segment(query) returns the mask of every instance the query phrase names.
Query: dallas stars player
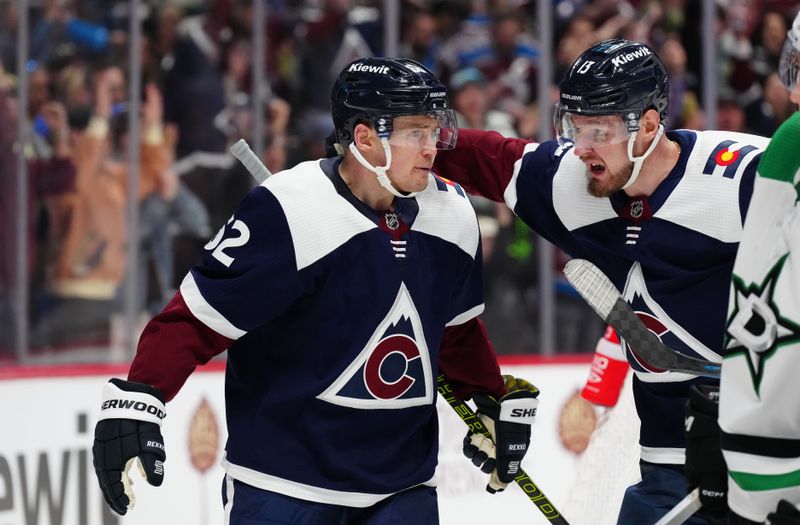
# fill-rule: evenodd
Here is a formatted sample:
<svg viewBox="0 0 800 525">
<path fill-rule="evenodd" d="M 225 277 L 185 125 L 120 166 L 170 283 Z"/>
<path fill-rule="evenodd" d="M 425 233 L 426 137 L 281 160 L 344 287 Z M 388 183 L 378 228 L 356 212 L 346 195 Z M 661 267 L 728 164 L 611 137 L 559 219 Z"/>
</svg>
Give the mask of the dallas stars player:
<svg viewBox="0 0 800 525">
<path fill-rule="evenodd" d="M 729 306 L 726 346 L 721 378 L 719 420 L 722 447 L 728 470 L 728 504 L 732 511 L 746 519 L 777 524 L 800 523 L 800 421 L 800 383 L 797 374 L 800 364 L 800 215 L 797 210 L 800 197 L 800 113 L 795 112 L 776 132 L 759 165 L 758 175 L 735 264 Z M 780 77 L 795 104 L 800 104 L 800 13 L 789 31 L 780 62 Z"/>
</svg>

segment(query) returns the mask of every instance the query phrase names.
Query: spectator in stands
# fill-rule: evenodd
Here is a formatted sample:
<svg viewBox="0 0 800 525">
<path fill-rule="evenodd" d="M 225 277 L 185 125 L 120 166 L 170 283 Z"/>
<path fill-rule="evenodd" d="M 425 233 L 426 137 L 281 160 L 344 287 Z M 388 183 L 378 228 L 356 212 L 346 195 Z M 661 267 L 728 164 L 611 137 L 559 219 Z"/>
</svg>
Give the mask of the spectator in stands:
<svg viewBox="0 0 800 525">
<path fill-rule="evenodd" d="M 24 286 L 32 286 L 32 295 L 35 299 L 37 279 L 44 256 L 40 247 L 44 243 L 44 236 L 52 237 L 48 227 L 52 227 L 52 221 L 45 220 L 43 212 L 50 201 L 74 189 L 75 171 L 71 158 L 70 138 L 65 109 L 58 102 L 44 101 L 40 107 L 42 118 L 49 131 L 47 137 L 51 155 L 47 158 L 30 157 L 28 161 L 28 201 L 23 211 L 16 202 L 17 190 L 17 154 L 13 148 L 18 132 L 17 126 L 7 124 L 0 127 L 0 326 L 11 327 L 14 321 L 14 310 L 11 306 L 15 283 L 17 258 L 16 235 L 20 216 L 26 216 L 28 253 L 25 258 L 30 282 L 20 284 Z M 19 110 L 9 93 L 13 85 L 0 63 L 0 122 L 7 123 L 19 122 L 16 115 Z M 13 346 L 13 330 L 4 329 L 0 331 L 0 355 Z"/>
<path fill-rule="evenodd" d="M 760 85 L 751 65 L 754 52 L 751 37 L 754 28 L 752 22 L 756 19 L 755 6 L 747 2 L 738 0 L 725 12 L 726 24 L 719 38 L 720 53 L 719 62 L 723 67 L 724 81 L 722 85 L 730 87 L 738 94 L 737 98 L 739 102 L 746 105 L 761 96 Z"/>
<path fill-rule="evenodd" d="M 128 167 L 125 161 L 127 140 L 120 117 L 113 114 L 116 93 L 121 93 L 125 77 L 119 69 L 112 67 L 98 73 L 95 82 L 95 112 L 86 130 L 76 136 L 73 158 L 77 171 L 76 190 L 56 198 L 55 208 L 59 214 L 52 221 L 63 228 L 60 234 L 63 241 L 51 271 L 49 286 L 52 301 L 42 313 L 32 333 L 33 345 L 57 345 L 94 340 L 107 340 L 110 316 L 116 309 L 115 298 L 126 271 L 127 224 L 125 211 L 128 188 Z M 149 85 L 142 115 L 142 142 L 139 198 L 143 198 L 168 185 L 170 153 L 164 139 L 161 117 L 161 101 L 155 86 Z"/>
<path fill-rule="evenodd" d="M 698 122 L 699 103 L 697 97 L 697 82 L 695 76 L 687 69 L 687 53 L 677 34 L 670 34 L 666 38 L 659 51 L 669 75 L 669 100 L 670 108 L 676 108 L 667 116 L 667 125 L 668 129 L 688 128 L 695 129 Z"/>
<path fill-rule="evenodd" d="M 487 79 L 480 70 L 474 67 L 469 67 L 457 72 L 451 77 L 450 84 L 453 102 L 452 104 L 457 116 L 459 127 L 498 131 L 498 132 L 507 136 L 517 136 L 513 117 L 507 113 L 492 108 L 492 100 L 487 88 Z"/>
<path fill-rule="evenodd" d="M 777 72 L 773 72 L 767 76 L 763 89 L 763 97 L 757 99 L 746 107 L 746 116 L 748 127 L 755 133 L 765 136 L 772 136 L 780 124 L 790 116 L 793 111 L 793 107 L 789 97 L 789 93 L 781 83 Z"/>
<path fill-rule="evenodd" d="M 753 54 L 751 64 L 752 70 L 764 84 L 768 76 L 778 70 L 778 64 L 788 26 L 786 18 L 780 13 L 776 11 L 767 11 L 761 19 L 759 25 L 754 32 L 755 41 L 753 48 Z"/>
<path fill-rule="evenodd" d="M 439 37 L 437 33 L 437 20 L 428 10 L 415 10 L 407 24 L 399 50 L 399 55 L 418 61 L 431 70 L 438 70 L 437 56 L 440 44 Z"/>
<path fill-rule="evenodd" d="M 746 118 L 744 109 L 741 105 L 737 96 L 732 90 L 724 90 L 719 96 L 717 108 L 717 129 L 727 131 L 739 132 L 743 133 L 748 132 L 746 124 Z"/>
<path fill-rule="evenodd" d="M 295 102 L 303 108 L 298 116 L 301 121 L 308 120 L 321 121 L 327 124 L 330 119 L 329 110 L 328 90 L 333 84 L 339 71 L 347 64 L 359 57 L 373 56 L 379 49 L 380 45 L 378 32 L 380 28 L 379 12 L 375 8 L 356 4 L 353 0 L 321 0 L 320 10 L 305 9 L 300 12 L 301 18 L 295 30 L 296 47 L 299 53 L 299 74 L 301 81 L 298 86 L 297 98 Z"/>
<path fill-rule="evenodd" d="M 566 28 L 556 47 L 556 65 L 555 78 L 561 78 L 566 70 L 582 52 L 596 42 L 598 39 L 595 33 L 595 24 L 590 18 L 584 15 L 579 14 L 569 19 L 567 23 Z"/>
</svg>

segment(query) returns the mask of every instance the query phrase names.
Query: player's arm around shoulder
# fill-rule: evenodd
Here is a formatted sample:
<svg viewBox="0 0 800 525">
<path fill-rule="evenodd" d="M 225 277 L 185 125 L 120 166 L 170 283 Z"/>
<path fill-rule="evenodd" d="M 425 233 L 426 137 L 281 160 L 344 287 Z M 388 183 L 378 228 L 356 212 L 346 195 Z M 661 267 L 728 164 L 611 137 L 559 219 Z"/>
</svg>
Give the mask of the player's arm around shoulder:
<svg viewBox="0 0 800 525">
<path fill-rule="evenodd" d="M 505 137 L 496 132 L 470 129 L 459 129 L 458 139 L 455 149 L 438 152 L 434 165 L 434 170 L 443 176 L 461 184 L 470 192 L 502 203 L 505 189 L 515 173 L 515 164 L 531 147 L 535 148 L 536 144 L 524 139 Z"/>
</svg>

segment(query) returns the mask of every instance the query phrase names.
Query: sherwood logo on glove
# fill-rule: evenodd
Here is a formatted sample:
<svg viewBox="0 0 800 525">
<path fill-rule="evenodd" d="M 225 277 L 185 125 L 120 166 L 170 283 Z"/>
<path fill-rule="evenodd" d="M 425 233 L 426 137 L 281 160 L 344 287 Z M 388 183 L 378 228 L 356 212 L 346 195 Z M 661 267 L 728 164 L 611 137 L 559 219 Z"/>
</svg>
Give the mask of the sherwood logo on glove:
<svg viewBox="0 0 800 525">
<path fill-rule="evenodd" d="M 118 409 L 130 409 L 154 415 L 160 419 L 165 419 L 166 413 L 155 406 L 139 401 L 135 401 L 127 399 L 113 399 L 102 402 L 101 410 Z"/>
<path fill-rule="evenodd" d="M 536 417 L 536 408 L 524 409 L 520 408 L 516 408 L 511 411 L 511 417 L 523 418 L 528 417 Z"/>
<path fill-rule="evenodd" d="M 166 415 L 166 408 L 159 398 L 146 392 L 125 389 L 118 386 L 113 378 L 104 387 L 99 420 L 112 419 L 131 419 L 155 423 L 160 426 Z M 124 386 L 124 382 L 118 382 Z"/>
<path fill-rule="evenodd" d="M 507 399 L 502 402 L 499 420 L 513 423 L 526 424 L 532 425 L 534 423 L 538 405 L 538 399 L 534 398 L 522 398 L 518 399 Z"/>
</svg>

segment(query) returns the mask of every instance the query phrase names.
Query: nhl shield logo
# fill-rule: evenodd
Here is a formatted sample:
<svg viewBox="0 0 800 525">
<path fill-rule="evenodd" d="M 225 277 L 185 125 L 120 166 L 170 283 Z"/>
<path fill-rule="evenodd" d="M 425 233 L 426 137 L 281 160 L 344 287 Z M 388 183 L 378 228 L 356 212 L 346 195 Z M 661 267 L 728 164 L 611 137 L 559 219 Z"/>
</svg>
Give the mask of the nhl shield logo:
<svg viewBox="0 0 800 525">
<path fill-rule="evenodd" d="M 385 215 L 385 221 L 388 228 L 392 230 L 396 230 L 400 227 L 400 222 L 398 217 L 396 213 L 392 212 L 387 212 Z"/>
<path fill-rule="evenodd" d="M 433 378 L 430 356 L 423 331 L 421 320 L 406 285 L 402 283 L 392 306 L 360 353 L 326 390 L 318 395 L 318 399 L 338 405 L 362 409 L 391 409 L 433 404 Z"/>
<path fill-rule="evenodd" d="M 631 203 L 630 213 L 631 217 L 637 219 L 641 217 L 644 211 L 644 204 L 642 200 L 636 200 Z"/>
</svg>

